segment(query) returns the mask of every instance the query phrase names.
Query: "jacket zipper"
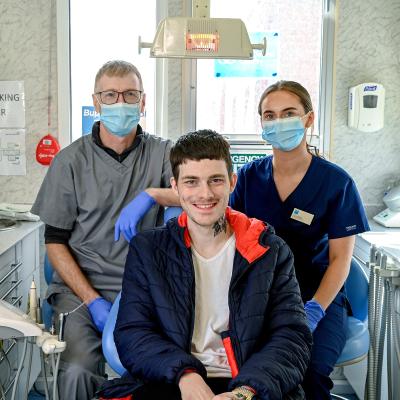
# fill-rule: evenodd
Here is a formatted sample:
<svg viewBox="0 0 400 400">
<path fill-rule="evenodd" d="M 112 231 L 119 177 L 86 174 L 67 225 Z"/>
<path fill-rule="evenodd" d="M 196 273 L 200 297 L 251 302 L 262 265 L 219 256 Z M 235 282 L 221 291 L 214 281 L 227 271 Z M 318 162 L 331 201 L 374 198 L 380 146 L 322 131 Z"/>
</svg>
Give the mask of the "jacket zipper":
<svg viewBox="0 0 400 400">
<path fill-rule="evenodd" d="M 231 317 L 232 313 L 231 310 L 234 310 L 235 301 L 234 303 L 232 292 L 234 287 L 247 272 L 253 264 L 259 260 L 264 257 L 267 252 L 265 253 L 250 263 L 246 261 L 248 265 L 231 283 L 229 290 L 228 296 L 229 314 L 230 312 L 229 319 L 229 329 L 232 345 L 232 347 L 239 370 L 243 363 L 243 359 L 241 349 L 239 345 L 239 342 L 236 331 L 237 332 L 234 320 Z"/>
<path fill-rule="evenodd" d="M 192 278 L 191 287 L 192 287 L 191 294 L 191 324 L 190 333 L 188 339 L 188 346 L 187 344 L 188 353 L 191 354 L 191 346 L 194 329 L 195 317 L 195 278 L 194 267 L 191 253 L 188 249 L 188 255 L 190 262 L 192 274 L 191 280 Z"/>
</svg>

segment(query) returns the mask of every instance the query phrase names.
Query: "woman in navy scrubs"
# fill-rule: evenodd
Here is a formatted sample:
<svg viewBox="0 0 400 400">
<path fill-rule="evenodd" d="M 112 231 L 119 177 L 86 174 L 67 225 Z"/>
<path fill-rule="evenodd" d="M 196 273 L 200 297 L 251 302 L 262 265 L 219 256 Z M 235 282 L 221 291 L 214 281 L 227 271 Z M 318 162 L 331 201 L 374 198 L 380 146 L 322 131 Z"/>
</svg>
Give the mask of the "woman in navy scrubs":
<svg viewBox="0 0 400 400">
<path fill-rule="evenodd" d="M 348 275 L 356 234 L 369 230 L 368 224 L 359 194 L 351 177 L 340 167 L 311 153 L 306 141 L 306 130 L 313 125 L 314 115 L 310 96 L 306 89 L 296 82 L 280 81 L 267 88 L 261 97 L 258 109 L 263 129 L 262 138 L 272 145 L 273 154 L 245 165 L 238 172 L 238 180 L 230 202 L 232 208 L 270 223 L 293 251 L 296 273 L 301 289 L 308 321 L 314 340 L 312 359 L 303 386 L 308 400 L 331 399 L 330 390 L 333 384 L 329 376 L 346 342 L 347 304 L 343 286 Z"/>
</svg>

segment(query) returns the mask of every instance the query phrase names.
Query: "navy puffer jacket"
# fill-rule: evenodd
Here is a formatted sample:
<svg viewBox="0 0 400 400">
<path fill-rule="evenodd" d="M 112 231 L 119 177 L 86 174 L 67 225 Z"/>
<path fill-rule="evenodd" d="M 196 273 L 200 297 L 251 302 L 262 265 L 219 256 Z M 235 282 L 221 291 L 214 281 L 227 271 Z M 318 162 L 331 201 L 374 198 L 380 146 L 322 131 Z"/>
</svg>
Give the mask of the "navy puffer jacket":
<svg viewBox="0 0 400 400">
<path fill-rule="evenodd" d="M 255 219 L 250 219 L 243 214 L 227 208 L 227 219 L 235 232 L 236 240 L 236 250 L 229 293 L 229 321 L 230 329 L 227 333 L 228 351 L 231 344 L 230 364 L 234 377 L 230 384 L 230 389 L 245 384 L 255 389 L 260 399 L 269 400 L 281 399 L 301 383 L 309 361 L 312 338 L 308 328 L 298 285 L 295 275 L 291 251 L 283 241 L 273 233 L 272 228 Z M 120 305 L 114 335 L 116 345 L 121 362 L 133 377 L 146 381 L 177 383 L 185 369 L 193 369 L 206 378 L 206 370 L 199 360 L 190 354 L 192 334 L 194 325 L 195 281 L 186 214 L 182 213 L 179 218 L 170 220 L 166 226 L 138 234 L 131 242 L 125 268 Z M 235 367 L 240 371 L 235 377 Z"/>
</svg>

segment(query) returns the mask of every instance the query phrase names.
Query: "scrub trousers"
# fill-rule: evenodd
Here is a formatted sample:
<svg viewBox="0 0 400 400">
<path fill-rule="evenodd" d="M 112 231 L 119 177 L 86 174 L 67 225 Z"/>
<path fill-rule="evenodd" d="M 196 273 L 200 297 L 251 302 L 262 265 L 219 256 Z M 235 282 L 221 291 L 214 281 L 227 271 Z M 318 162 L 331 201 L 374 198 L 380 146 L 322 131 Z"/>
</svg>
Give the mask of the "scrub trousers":
<svg viewBox="0 0 400 400">
<path fill-rule="evenodd" d="M 105 362 L 102 351 L 101 334 L 96 328 L 86 305 L 83 305 L 76 311 L 66 317 L 64 331 L 64 339 L 67 344 L 66 349 L 61 355 L 58 379 L 59 400 L 89 400 L 94 398 L 96 392 L 105 380 L 104 368 Z M 83 302 L 71 292 L 66 293 L 57 293 L 50 296 L 49 301 L 53 308 L 56 321 L 58 321 L 58 315 L 62 312 L 70 312 Z M 118 293 L 108 292 L 101 295 L 110 301 L 113 301 Z"/>
<path fill-rule="evenodd" d="M 331 373 L 342 351 L 346 341 L 348 311 L 347 300 L 343 292 L 339 292 L 335 299 L 327 309 L 325 317 L 321 320 L 313 334 L 313 344 L 310 364 L 305 376 L 303 383 L 303 388 L 306 394 L 306 400 L 326 400 L 331 399 L 330 391 L 333 387 L 333 383 L 329 376 Z"/>
</svg>

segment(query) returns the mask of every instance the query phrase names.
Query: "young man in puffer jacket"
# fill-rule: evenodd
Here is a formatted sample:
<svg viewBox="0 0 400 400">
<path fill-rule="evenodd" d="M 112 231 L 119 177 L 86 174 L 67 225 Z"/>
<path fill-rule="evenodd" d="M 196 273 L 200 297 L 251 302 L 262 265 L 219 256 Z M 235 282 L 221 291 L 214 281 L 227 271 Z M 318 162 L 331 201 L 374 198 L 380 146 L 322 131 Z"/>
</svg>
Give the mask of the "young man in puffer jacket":
<svg viewBox="0 0 400 400">
<path fill-rule="evenodd" d="M 120 360 L 129 373 L 128 388 L 133 395 L 133 400 L 151 399 L 190 400 L 256 399 L 267 400 L 302 398 L 301 383 L 310 358 L 311 338 L 294 270 L 292 253 L 288 247 L 267 224 L 230 209 L 227 203 L 236 181 L 229 152 L 229 145 L 222 136 L 213 131 L 204 130 L 183 135 L 171 149 L 170 157 L 173 174 L 172 187 L 178 195 L 184 212 L 178 217 L 169 221 L 166 226 L 140 233 L 131 241 L 125 268 L 119 310 L 114 336 Z"/>
</svg>

